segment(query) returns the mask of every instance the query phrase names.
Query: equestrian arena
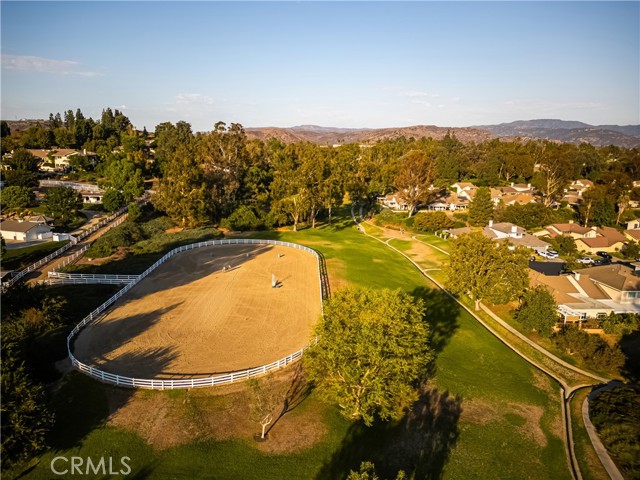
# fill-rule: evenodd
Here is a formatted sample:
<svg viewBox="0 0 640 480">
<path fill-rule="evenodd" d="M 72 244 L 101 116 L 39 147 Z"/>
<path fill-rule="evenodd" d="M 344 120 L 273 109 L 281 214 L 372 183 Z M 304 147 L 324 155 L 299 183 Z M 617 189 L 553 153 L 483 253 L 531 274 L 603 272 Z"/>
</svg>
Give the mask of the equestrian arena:
<svg viewBox="0 0 640 480">
<path fill-rule="evenodd" d="M 304 247 L 280 244 L 246 244 L 203 246 L 176 253 L 172 252 L 117 300 L 110 309 L 79 326 L 69 337 L 70 357 L 76 368 L 109 383 L 123 384 L 120 375 L 128 380 L 143 379 L 161 380 L 162 388 L 170 388 L 166 380 L 213 378 L 257 368 L 284 359 L 294 352 L 299 352 L 312 341 L 313 328 L 321 314 L 321 285 L 319 279 L 319 260 L 315 253 Z M 151 386 L 134 384 L 125 386 Z"/>
</svg>

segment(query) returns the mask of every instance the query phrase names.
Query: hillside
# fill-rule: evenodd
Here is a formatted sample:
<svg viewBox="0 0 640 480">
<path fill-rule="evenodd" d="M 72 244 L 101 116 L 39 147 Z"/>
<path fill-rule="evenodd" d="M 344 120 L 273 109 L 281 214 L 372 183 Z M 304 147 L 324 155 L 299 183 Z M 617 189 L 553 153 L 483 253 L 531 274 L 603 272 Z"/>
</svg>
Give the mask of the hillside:
<svg viewBox="0 0 640 480">
<path fill-rule="evenodd" d="M 261 128 L 245 128 L 248 138 L 256 138 L 260 139 L 275 138 L 285 143 L 300 141 L 306 141 L 326 145 L 353 143 L 368 143 L 372 144 L 380 140 L 404 136 L 417 138 L 426 137 L 431 137 L 435 139 L 442 139 L 448 131 L 455 135 L 461 142 L 479 142 L 496 137 L 489 132 L 473 128 L 451 128 L 421 125 L 406 127 L 375 129 L 348 129 L 311 126 L 307 125 L 288 128 L 269 127 Z"/>
<path fill-rule="evenodd" d="M 601 146 L 614 145 L 627 148 L 640 147 L 640 125 L 619 126 L 615 125 L 604 125 L 596 126 L 574 121 L 566 121 L 551 119 L 539 119 L 527 121 L 518 121 L 493 125 L 479 125 L 474 128 L 485 130 L 499 137 L 515 137 L 556 140 L 562 142 L 578 144 L 583 143 L 589 143 L 595 146 Z"/>
</svg>

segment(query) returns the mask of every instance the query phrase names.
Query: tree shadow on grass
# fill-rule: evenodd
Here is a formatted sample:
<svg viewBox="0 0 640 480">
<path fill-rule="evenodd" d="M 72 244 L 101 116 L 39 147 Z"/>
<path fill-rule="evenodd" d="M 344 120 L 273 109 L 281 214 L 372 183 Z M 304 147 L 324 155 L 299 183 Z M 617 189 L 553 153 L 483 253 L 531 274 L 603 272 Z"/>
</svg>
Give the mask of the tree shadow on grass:
<svg viewBox="0 0 640 480">
<path fill-rule="evenodd" d="M 462 398 L 437 389 L 425 387 L 421 393 L 419 399 L 400 422 L 379 422 L 369 428 L 360 423 L 353 423 L 344 438 L 341 446 L 324 465 L 316 477 L 317 480 L 333 480 L 346 478 L 351 469 L 357 471 L 362 461 L 372 461 L 382 478 L 394 478 L 399 470 L 403 470 L 409 478 L 437 480 L 441 478 L 446 464 L 459 436 L 458 423 L 462 410 Z"/>
<path fill-rule="evenodd" d="M 304 371 L 303 362 L 298 362 L 295 367 L 295 370 L 288 387 L 283 396 L 283 401 L 282 408 L 275 418 L 275 419 L 266 431 L 267 436 L 270 431 L 274 428 L 284 415 L 296 409 L 310 394 L 312 390 L 310 385 L 307 381 Z"/>
<path fill-rule="evenodd" d="M 460 306 L 452 299 L 439 289 L 423 287 L 417 287 L 410 293 L 417 298 L 421 298 L 426 304 L 425 319 L 429 326 L 429 339 L 430 345 L 436 355 L 440 353 L 446 346 L 459 327 L 457 318 L 460 312 Z"/>
<path fill-rule="evenodd" d="M 79 372 L 74 371 L 65 375 L 53 392 L 50 406 L 55 415 L 55 424 L 49 436 L 48 444 L 55 449 L 64 450 L 81 445 L 85 437 L 96 428 L 105 422 L 109 416 L 126 405 L 136 390 L 103 384 Z M 149 378 L 155 377 L 154 371 L 160 373 L 175 359 L 175 355 L 169 348 L 132 352 L 121 355 L 118 359 L 125 363 L 144 364 L 147 368 L 154 369 L 149 371 Z M 148 413 L 153 416 L 153 411 Z"/>
</svg>

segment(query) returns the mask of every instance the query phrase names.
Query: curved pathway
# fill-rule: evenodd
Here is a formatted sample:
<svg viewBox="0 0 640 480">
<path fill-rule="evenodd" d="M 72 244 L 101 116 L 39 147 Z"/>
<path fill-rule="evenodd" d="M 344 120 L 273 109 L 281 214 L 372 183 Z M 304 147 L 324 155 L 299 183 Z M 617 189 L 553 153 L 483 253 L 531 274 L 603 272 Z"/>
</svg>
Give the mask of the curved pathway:
<svg viewBox="0 0 640 480">
<path fill-rule="evenodd" d="M 511 344 L 448 291 L 436 280 L 426 273 L 429 269 L 423 269 L 410 257 L 389 243 L 393 238 L 384 241 L 368 233 L 363 224 L 369 222 L 359 222 L 356 217 L 353 204 L 351 208 L 351 217 L 363 234 L 384 244 L 404 257 L 410 262 L 428 279 L 463 308 L 500 341 L 533 366 L 548 375 L 560 385 L 561 393 L 561 407 L 565 440 L 565 449 L 567 456 L 567 460 L 573 480 L 582 480 L 582 476 L 576 456 L 570 414 L 570 401 L 576 391 L 593 385 L 587 384 L 571 387 L 561 378 L 521 352 Z M 510 332 L 555 362 L 578 373 L 602 382 L 608 382 L 608 380 L 573 366 L 564 361 L 533 342 L 502 320 L 481 304 L 482 309 L 502 326 Z M 607 453 L 605 449 L 597 449 L 591 434 L 585 424 L 594 445 L 594 449 L 613 480 L 617 480 L 622 478 L 617 468 Z M 449 253 L 437 247 L 416 238 L 411 237 L 415 240 L 449 255 Z M 363 206 L 360 204 L 359 212 L 361 219 Z M 583 420 L 584 418 L 584 404 L 583 406 Z"/>
</svg>

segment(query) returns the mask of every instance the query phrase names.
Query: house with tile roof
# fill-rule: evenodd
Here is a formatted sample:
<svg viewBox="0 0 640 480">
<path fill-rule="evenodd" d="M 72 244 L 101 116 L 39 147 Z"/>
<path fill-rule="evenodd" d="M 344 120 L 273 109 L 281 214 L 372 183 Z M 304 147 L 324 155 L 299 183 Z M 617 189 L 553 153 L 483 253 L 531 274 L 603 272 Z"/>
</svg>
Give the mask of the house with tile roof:
<svg viewBox="0 0 640 480">
<path fill-rule="evenodd" d="M 620 263 L 587 268 L 568 275 L 552 276 L 546 276 L 530 270 L 530 286 L 544 285 L 551 291 L 558 306 L 558 310 L 562 317 L 564 322 L 577 322 L 592 318 L 598 318 L 614 313 L 640 313 L 640 277 L 635 267 Z"/>
<path fill-rule="evenodd" d="M 578 224 L 571 222 L 566 223 L 548 225 L 544 229 L 534 233 L 535 236 L 548 236 L 552 238 L 561 235 L 569 236 L 575 239 L 584 238 L 594 238 L 597 236 L 596 227 L 584 227 Z"/>
<path fill-rule="evenodd" d="M 477 192 L 477 188 L 474 184 L 467 182 L 457 182 L 450 186 L 456 189 L 456 194 L 460 199 L 464 199 L 468 201 L 472 201 L 472 200 L 475 195 L 476 190 Z"/>
<path fill-rule="evenodd" d="M 479 231 L 488 238 L 500 243 L 508 242 L 514 248 L 520 246 L 534 250 L 538 253 L 545 252 L 549 249 L 550 244 L 534 236 L 527 233 L 524 228 L 518 226 L 508 222 L 494 223 L 491 219 L 488 225 L 482 229 L 466 227 L 444 230 L 451 238 L 457 238 L 475 231 Z"/>
<path fill-rule="evenodd" d="M 447 191 L 434 199 L 431 203 L 427 205 L 427 210 L 434 211 L 452 211 L 467 210 L 469 206 L 469 201 L 466 199 L 462 199 L 454 192 Z"/>
<path fill-rule="evenodd" d="M 579 251 L 583 251 L 589 253 L 595 253 L 598 251 L 615 252 L 620 251 L 628 240 L 627 237 L 616 229 L 611 227 L 599 227 L 595 229 L 596 235 L 595 237 L 585 237 L 574 240 Z"/>
<path fill-rule="evenodd" d="M 626 231 L 624 231 L 624 235 L 630 240 L 635 241 L 640 241 L 640 219 L 635 219 L 627 223 Z"/>
</svg>

